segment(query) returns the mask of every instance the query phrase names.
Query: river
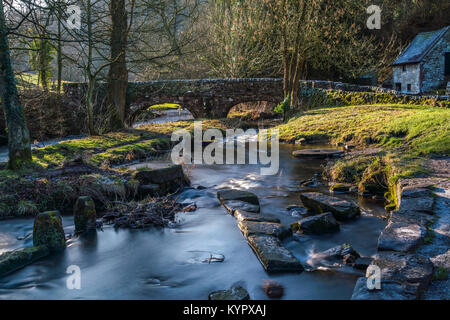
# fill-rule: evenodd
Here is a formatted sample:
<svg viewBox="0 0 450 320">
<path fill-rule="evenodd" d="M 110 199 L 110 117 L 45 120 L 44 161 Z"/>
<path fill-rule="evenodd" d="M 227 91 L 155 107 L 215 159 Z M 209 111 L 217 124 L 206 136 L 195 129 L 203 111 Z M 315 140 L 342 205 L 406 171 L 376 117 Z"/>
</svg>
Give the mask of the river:
<svg viewBox="0 0 450 320">
<path fill-rule="evenodd" d="M 67 249 L 63 252 L 40 261 L 0 280 L 0 299 L 207 299 L 210 291 L 226 289 L 236 283 L 242 284 L 249 292 L 252 299 L 268 299 L 261 287 L 264 280 L 270 279 L 278 281 L 285 287 L 284 299 L 350 299 L 358 274 L 349 269 L 344 272 L 316 271 L 297 274 L 267 274 L 238 228 L 236 220 L 220 206 L 216 196 L 217 190 L 224 187 L 237 188 L 252 191 L 260 197 L 262 212 L 275 214 L 285 226 L 297 220 L 285 209 L 288 205 L 299 204 L 299 181 L 311 178 L 322 170 L 324 162 L 315 160 L 300 160 L 291 156 L 292 151 L 300 147 L 291 145 L 280 145 L 280 170 L 278 176 L 261 176 L 259 165 L 199 165 L 188 170 L 193 188 L 186 189 L 179 196 L 179 201 L 198 204 L 198 211 L 179 214 L 177 224 L 171 228 L 140 230 L 119 230 L 106 226 L 104 230 L 69 241 Z M 358 202 L 363 212 L 359 219 L 342 224 L 340 232 L 328 235 L 316 236 L 292 237 L 285 240 L 284 244 L 304 265 L 316 253 L 344 243 L 349 243 L 364 256 L 375 255 L 378 236 L 385 225 L 383 203 L 347 195 L 341 197 Z M 32 245 L 32 239 L 18 240 L 32 232 L 33 219 L 14 219 L 0 222 L 0 252 Z M 78 265 L 81 271 L 81 290 L 68 290 L 66 284 L 69 275 L 65 272 L 70 265 Z M 63 217 L 65 233 L 73 233 L 73 217 Z M 203 262 L 212 255 L 225 255 L 224 262 Z M 160 166 L 169 162 L 163 159 L 134 166 Z M 200 190 L 196 186 L 202 186 L 207 188 Z M 320 191 L 327 192 L 324 187 Z"/>
</svg>

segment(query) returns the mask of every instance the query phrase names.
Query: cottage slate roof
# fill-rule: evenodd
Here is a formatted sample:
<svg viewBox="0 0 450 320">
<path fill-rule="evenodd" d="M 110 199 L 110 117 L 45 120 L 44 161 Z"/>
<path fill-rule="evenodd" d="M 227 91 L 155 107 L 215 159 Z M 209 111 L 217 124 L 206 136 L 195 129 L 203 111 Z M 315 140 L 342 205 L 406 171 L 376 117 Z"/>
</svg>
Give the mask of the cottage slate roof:
<svg viewBox="0 0 450 320">
<path fill-rule="evenodd" d="M 393 63 L 393 67 L 394 66 L 409 64 L 413 64 L 421 62 L 428 53 L 443 36 L 450 30 L 450 25 L 439 30 L 434 31 L 430 32 L 419 33 L 410 44 L 400 55 L 397 60 Z"/>
</svg>

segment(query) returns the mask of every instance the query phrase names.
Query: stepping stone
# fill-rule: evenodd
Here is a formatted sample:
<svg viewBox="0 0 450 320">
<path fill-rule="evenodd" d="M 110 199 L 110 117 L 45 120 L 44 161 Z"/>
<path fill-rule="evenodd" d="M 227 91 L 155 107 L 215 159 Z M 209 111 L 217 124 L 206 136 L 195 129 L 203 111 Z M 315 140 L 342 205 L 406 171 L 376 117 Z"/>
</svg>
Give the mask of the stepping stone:
<svg viewBox="0 0 450 320">
<path fill-rule="evenodd" d="M 340 226 L 337 222 L 332 213 L 329 212 L 318 215 L 305 218 L 295 223 L 291 224 L 291 229 L 294 231 L 299 231 L 305 234 L 317 234 L 317 235 L 336 232 L 340 230 Z"/>
<path fill-rule="evenodd" d="M 237 210 L 245 211 L 255 213 L 259 213 L 260 211 L 260 206 L 237 200 L 224 200 L 226 201 L 222 201 L 222 204 L 225 208 L 230 214 L 234 214 Z"/>
<path fill-rule="evenodd" d="M 371 264 L 377 266 L 381 269 L 381 279 L 391 281 L 395 281 L 401 283 L 417 285 L 417 293 L 418 297 L 428 286 L 433 276 L 433 265 L 429 258 L 416 254 L 409 254 L 393 252 L 381 252 L 375 256 Z"/>
<path fill-rule="evenodd" d="M 344 152 L 343 150 L 335 149 L 305 149 L 303 150 L 299 150 L 295 151 L 292 153 L 294 157 L 301 158 L 305 158 L 324 159 L 339 156 L 345 153 Z"/>
<path fill-rule="evenodd" d="M 259 200 L 257 196 L 253 193 L 250 192 L 233 189 L 225 189 L 217 192 L 218 199 L 221 201 L 233 200 L 237 200 L 256 205 L 260 206 L 259 205 Z"/>
<path fill-rule="evenodd" d="M 304 206 L 310 211 L 317 214 L 328 212 L 332 213 L 336 220 L 340 221 L 344 221 L 352 219 L 360 215 L 360 211 L 359 207 L 352 202 L 334 197 L 330 196 L 320 193 L 301 193 L 300 196 Z"/>
<path fill-rule="evenodd" d="M 263 222 L 267 222 L 280 223 L 280 220 L 274 216 L 269 214 L 257 214 L 240 210 L 236 210 L 234 213 L 235 218 L 240 222 L 241 221 Z"/>
<path fill-rule="evenodd" d="M 209 295 L 209 300 L 250 300 L 250 296 L 247 290 L 240 286 L 236 285 L 227 290 L 223 290 L 211 292 Z"/>
<path fill-rule="evenodd" d="M 338 193 L 347 193 L 351 191 L 349 190 L 353 187 L 351 184 L 346 184 L 338 183 L 331 185 L 329 189 L 331 191 L 329 192 Z"/>
<path fill-rule="evenodd" d="M 258 257 L 258 258 L 267 272 L 302 272 L 304 269 L 301 263 L 294 257 L 290 251 L 283 247 L 279 239 L 273 236 L 261 235 L 248 236 L 248 242 Z"/>
<path fill-rule="evenodd" d="M 291 235 L 291 231 L 280 224 L 279 223 L 261 222 L 244 221 L 240 221 L 238 225 L 244 236 L 248 238 L 249 236 L 256 235 L 268 235 L 276 237 L 280 239 L 283 239 Z"/>
<path fill-rule="evenodd" d="M 400 283 L 392 281 L 381 280 L 381 290 L 369 290 L 367 284 L 367 278 L 362 277 L 358 279 L 356 284 L 352 295 L 351 300 L 416 300 L 419 298 L 417 294 L 417 285 L 410 284 L 404 283 Z"/>
<path fill-rule="evenodd" d="M 44 257 L 49 256 L 50 252 L 48 248 L 44 246 L 38 247 L 30 247 L 4 253 L 0 255 L 0 277 L 2 277 L 31 264 L 36 261 Z"/>
<path fill-rule="evenodd" d="M 253 193 L 245 191 L 238 190 L 232 189 L 225 189 L 217 192 L 217 196 L 221 204 L 233 215 L 235 210 L 240 210 L 249 212 L 260 213 L 260 206 L 258 197 Z"/>
<path fill-rule="evenodd" d="M 426 229 L 423 227 L 417 224 L 406 222 L 394 222 L 391 220 L 386 227 L 381 233 L 378 240 L 378 251 L 385 251 L 409 252 L 415 249 L 423 243 L 423 240 L 426 235 Z"/>
</svg>

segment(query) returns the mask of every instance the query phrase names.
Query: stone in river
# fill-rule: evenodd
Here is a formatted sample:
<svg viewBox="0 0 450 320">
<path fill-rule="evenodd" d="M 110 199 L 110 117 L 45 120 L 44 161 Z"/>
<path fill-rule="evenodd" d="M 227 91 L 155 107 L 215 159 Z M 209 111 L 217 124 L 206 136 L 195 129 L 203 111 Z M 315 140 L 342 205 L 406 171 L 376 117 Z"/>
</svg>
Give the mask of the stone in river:
<svg viewBox="0 0 450 320">
<path fill-rule="evenodd" d="M 258 197 L 254 193 L 233 189 L 224 189 L 217 192 L 217 196 L 222 205 L 231 213 L 233 214 L 235 210 L 239 210 L 258 213 L 260 210 L 260 206 Z"/>
<path fill-rule="evenodd" d="M 339 231 L 340 227 L 333 215 L 329 212 L 318 215 L 308 217 L 296 222 L 291 225 L 291 229 L 294 231 L 300 231 L 306 234 L 320 234 L 331 233 Z"/>
<path fill-rule="evenodd" d="M 153 169 L 149 169 L 149 168 L 136 171 L 133 175 L 133 179 L 137 180 L 142 185 L 151 185 L 155 184 L 159 185 L 160 190 L 158 191 L 163 194 L 174 192 L 184 187 L 189 185 L 189 179 L 184 175 L 183 169 L 181 165 L 173 165 L 163 168 Z"/>
<path fill-rule="evenodd" d="M 235 211 L 238 210 L 250 212 L 255 213 L 259 213 L 260 211 L 260 206 L 258 205 L 251 204 L 243 201 L 237 200 L 226 200 L 221 202 L 221 203 L 230 214 L 234 214 Z"/>
<path fill-rule="evenodd" d="M 209 295 L 209 300 L 250 300 L 250 296 L 247 290 L 243 288 L 244 287 L 238 285 L 234 285 L 228 290 L 223 290 L 211 292 Z"/>
<path fill-rule="evenodd" d="M 291 235 L 291 231 L 280 224 L 279 223 L 261 222 L 244 221 L 240 221 L 238 225 L 240 229 L 247 238 L 252 235 L 267 235 L 274 236 L 280 239 L 283 239 Z"/>
<path fill-rule="evenodd" d="M 324 159 L 342 155 L 344 152 L 343 150 L 335 149 L 306 149 L 302 150 L 298 150 L 293 152 L 293 156 L 299 158 L 305 158 Z"/>
<path fill-rule="evenodd" d="M 417 286 L 417 295 L 419 296 L 428 286 L 432 278 L 433 272 L 433 264 L 429 258 L 416 254 L 409 254 L 394 252 L 379 252 L 372 261 L 371 265 L 378 266 L 381 270 L 381 279 L 399 282 L 399 283 L 412 284 Z"/>
<path fill-rule="evenodd" d="M 367 283 L 367 278 L 363 277 L 358 279 L 356 284 L 352 295 L 351 300 L 414 300 L 418 299 L 417 290 L 417 285 L 405 283 L 400 283 L 393 281 L 381 280 L 381 290 L 369 290 Z"/>
<path fill-rule="evenodd" d="M 305 207 L 310 211 L 317 214 L 328 212 L 332 213 L 336 220 L 343 221 L 351 219 L 356 217 L 360 215 L 360 211 L 359 207 L 352 202 L 334 197 L 330 196 L 320 193 L 301 193 L 300 197 Z"/>
<path fill-rule="evenodd" d="M 371 263 L 372 259 L 373 258 L 365 257 L 360 257 L 356 259 L 353 265 L 354 268 L 360 270 L 366 271 L 366 270 Z"/>
<path fill-rule="evenodd" d="M 273 236 L 261 235 L 248 236 L 249 244 L 255 252 L 266 271 L 275 273 L 280 272 L 302 272 L 304 269 L 301 263 L 294 257 L 290 251 L 283 247 L 279 239 Z"/>
<path fill-rule="evenodd" d="M 30 247 L 4 253 L 0 255 L 0 278 L 22 268 L 44 257 L 49 255 L 50 251 L 45 245 L 40 247 Z"/>
<path fill-rule="evenodd" d="M 426 234 L 426 229 L 423 227 L 417 224 L 404 221 L 395 222 L 391 220 L 385 229 L 382 231 L 378 240 L 378 251 L 387 251 L 408 252 L 413 250 L 423 243 L 423 240 Z"/>
<path fill-rule="evenodd" d="M 48 212 L 40 213 L 35 219 L 33 229 L 33 244 L 37 247 L 41 246 L 45 246 L 51 251 L 55 251 L 63 249 L 66 247 L 65 240 L 65 235 L 62 224 L 62 219 L 58 211 L 50 211 Z"/>
<path fill-rule="evenodd" d="M 263 222 L 267 222 L 280 223 L 280 220 L 276 217 L 272 215 L 268 214 L 261 214 L 248 212 L 240 210 L 236 210 L 234 213 L 235 218 L 239 221 L 244 221 Z"/>
<path fill-rule="evenodd" d="M 78 233 L 84 232 L 88 230 L 96 229 L 96 211 L 94 202 L 92 198 L 87 196 L 83 196 L 78 198 L 74 206 L 73 215 L 74 215 L 75 231 Z"/>
<path fill-rule="evenodd" d="M 247 191 L 243 191 L 234 189 L 225 189 L 217 192 L 217 195 L 220 201 L 235 200 L 237 200 L 256 205 L 260 206 L 259 205 L 259 200 L 257 196 L 253 193 Z"/>
</svg>

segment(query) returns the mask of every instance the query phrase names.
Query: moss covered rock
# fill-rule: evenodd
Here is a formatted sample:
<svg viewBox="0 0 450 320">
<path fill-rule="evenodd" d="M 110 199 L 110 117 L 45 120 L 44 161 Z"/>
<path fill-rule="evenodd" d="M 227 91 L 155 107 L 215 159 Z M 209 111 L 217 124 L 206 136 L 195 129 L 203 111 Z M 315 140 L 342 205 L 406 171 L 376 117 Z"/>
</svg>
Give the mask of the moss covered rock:
<svg viewBox="0 0 450 320">
<path fill-rule="evenodd" d="M 66 245 L 65 242 L 65 235 L 62 224 L 62 219 L 58 211 L 50 211 L 41 213 L 35 218 L 33 230 L 33 242 L 34 246 L 45 246 L 51 251 L 55 251 L 64 249 Z"/>
<path fill-rule="evenodd" d="M 78 233 L 84 232 L 91 229 L 95 229 L 96 221 L 96 213 L 95 204 L 92 198 L 87 196 L 83 196 L 78 198 L 75 204 L 73 212 L 74 216 L 75 230 Z"/>
<path fill-rule="evenodd" d="M 238 285 L 236 285 L 227 290 L 223 290 L 211 292 L 209 295 L 209 300 L 250 300 L 250 298 L 249 294 L 246 289 Z"/>
<path fill-rule="evenodd" d="M 48 248 L 44 246 L 38 247 L 31 247 L 4 253 L 0 255 L 0 277 L 4 276 L 24 267 L 50 254 L 50 252 Z"/>
</svg>

